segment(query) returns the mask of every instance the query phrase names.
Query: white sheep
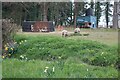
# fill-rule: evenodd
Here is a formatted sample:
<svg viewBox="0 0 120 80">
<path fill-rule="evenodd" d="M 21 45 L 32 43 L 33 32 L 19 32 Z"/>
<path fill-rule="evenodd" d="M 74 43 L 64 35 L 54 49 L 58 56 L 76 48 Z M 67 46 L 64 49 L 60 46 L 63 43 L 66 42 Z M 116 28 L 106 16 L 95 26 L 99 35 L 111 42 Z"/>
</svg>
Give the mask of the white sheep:
<svg viewBox="0 0 120 80">
<path fill-rule="evenodd" d="M 68 31 L 67 30 L 63 30 L 62 32 L 62 36 L 64 36 L 64 37 L 68 36 Z"/>
<path fill-rule="evenodd" d="M 75 28 L 74 33 L 80 33 L 80 28 Z"/>
</svg>

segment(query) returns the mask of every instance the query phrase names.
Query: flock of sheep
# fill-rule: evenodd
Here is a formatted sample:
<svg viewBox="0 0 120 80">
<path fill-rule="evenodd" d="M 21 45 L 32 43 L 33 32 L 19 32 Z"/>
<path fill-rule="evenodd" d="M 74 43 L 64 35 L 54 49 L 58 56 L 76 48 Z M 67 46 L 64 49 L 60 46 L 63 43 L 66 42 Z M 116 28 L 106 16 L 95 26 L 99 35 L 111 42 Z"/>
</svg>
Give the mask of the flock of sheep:
<svg viewBox="0 0 120 80">
<path fill-rule="evenodd" d="M 66 30 L 62 30 L 62 37 L 64 37 L 68 36 L 68 31 Z M 75 28 L 74 31 L 74 33 L 80 33 L 80 28 Z"/>
</svg>

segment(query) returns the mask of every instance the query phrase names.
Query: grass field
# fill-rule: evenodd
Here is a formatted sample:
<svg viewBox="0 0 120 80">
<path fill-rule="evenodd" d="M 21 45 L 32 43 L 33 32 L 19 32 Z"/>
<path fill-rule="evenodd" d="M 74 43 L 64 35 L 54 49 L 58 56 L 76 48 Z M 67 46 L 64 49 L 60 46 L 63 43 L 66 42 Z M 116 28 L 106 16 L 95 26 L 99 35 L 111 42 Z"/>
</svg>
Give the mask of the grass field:
<svg viewBox="0 0 120 80">
<path fill-rule="evenodd" d="M 17 50 L 18 51 L 8 58 L 4 59 L 2 63 L 2 76 L 5 78 L 117 78 L 118 76 L 117 63 L 118 65 L 118 55 L 117 51 L 118 43 L 118 33 L 114 30 L 101 30 L 103 31 L 97 30 L 86 30 L 82 29 L 81 34 L 89 33 L 88 34 L 90 35 L 86 36 L 70 36 L 65 38 L 61 37 L 61 34 L 58 30 L 57 32 L 45 33 L 19 33 L 14 37 L 18 44 Z M 74 34 L 72 33 L 70 29 L 70 34 Z M 23 58 L 20 57 L 22 56 Z"/>
</svg>

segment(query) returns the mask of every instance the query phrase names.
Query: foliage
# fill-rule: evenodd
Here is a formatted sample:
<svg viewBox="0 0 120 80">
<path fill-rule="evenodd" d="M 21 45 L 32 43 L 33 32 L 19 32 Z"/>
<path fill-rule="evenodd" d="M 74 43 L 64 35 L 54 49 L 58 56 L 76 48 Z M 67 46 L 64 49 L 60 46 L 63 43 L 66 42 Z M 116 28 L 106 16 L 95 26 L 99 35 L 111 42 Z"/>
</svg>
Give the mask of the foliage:
<svg viewBox="0 0 120 80">
<path fill-rule="evenodd" d="M 8 42 L 12 42 L 15 34 L 17 32 L 20 27 L 19 25 L 18 27 L 17 23 L 16 25 L 12 19 L 3 19 L 2 22 L 2 32 L 3 40 L 2 38 L 3 42 L 2 40 L 3 44 L 3 45 Z"/>
<path fill-rule="evenodd" d="M 50 61 L 33 60 L 26 61 L 15 59 L 9 59 L 3 60 L 2 65 L 3 66 L 2 69 L 2 74 L 3 78 L 69 78 L 67 77 L 72 78 L 116 78 L 118 77 L 118 73 L 117 70 L 112 67 L 105 67 L 93 66 L 80 62 L 80 60 L 74 57 L 75 58 L 68 58 L 65 62 L 63 66 L 60 66 L 56 60 L 56 62 Z M 47 71 L 44 70 L 48 67 Z M 54 73 L 53 70 L 53 66 L 54 68 Z M 62 61 L 63 63 L 63 60 Z"/>
<path fill-rule="evenodd" d="M 109 17 L 113 16 L 112 15 L 111 11 L 112 12 L 113 11 L 109 8 L 114 5 L 110 4 L 110 2 L 106 2 L 105 5 L 105 15 L 107 28 L 108 28 L 108 24 L 110 21 Z"/>
<path fill-rule="evenodd" d="M 16 54 L 12 54 L 11 58 L 6 57 L 6 59 L 4 59 L 2 64 L 3 66 L 3 77 L 8 78 L 53 78 L 69 78 L 67 77 L 74 78 L 116 78 L 118 77 L 117 73 L 118 75 L 117 69 L 115 69 L 116 65 L 118 65 L 117 53 L 117 49 L 94 41 L 84 40 L 75 40 L 54 36 L 40 36 L 16 35 L 14 39 L 15 39 L 18 45 Z"/>
<path fill-rule="evenodd" d="M 58 60 L 58 57 L 60 57 L 64 60 L 71 56 L 75 56 L 79 58 L 86 63 L 93 65 L 104 66 L 108 66 L 115 65 L 117 61 L 117 49 L 115 48 L 107 47 L 109 46 L 105 45 L 92 41 L 80 40 L 70 40 L 62 38 L 50 36 L 40 36 L 30 37 L 22 36 L 20 37 L 16 36 L 16 41 L 23 40 L 23 39 L 28 41 L 26 43 L 22 43 L 19 45 L 17 54 L 16 54 L 12 56 L 19 59 L 20 55 L 26 55 L 28 59 L 36 59 L 47 60 L 51 61 Z"/>
<path fill-rule="evenodd" d="M 95 15 L 97 18 L 97 27 L 98 25 L 98 24 L 100 20 L 102 10 L 100 6 L 101 6 L 101 2 L 97 2 L 95 5 Z"/>
</svg>

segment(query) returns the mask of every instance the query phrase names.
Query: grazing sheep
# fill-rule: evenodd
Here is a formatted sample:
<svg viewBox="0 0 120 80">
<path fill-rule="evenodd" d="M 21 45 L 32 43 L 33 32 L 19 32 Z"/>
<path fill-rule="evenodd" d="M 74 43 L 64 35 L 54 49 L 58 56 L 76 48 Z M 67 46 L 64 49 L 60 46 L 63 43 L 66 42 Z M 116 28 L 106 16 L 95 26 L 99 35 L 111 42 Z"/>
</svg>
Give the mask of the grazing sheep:
<svg viewBox="0 0 120 80">
<path fill-rule="evenodd" d="M 80 33 L 80 28 L 75 28 L 74 33 Z"/>
<path fill-rule="evenodd" d="M 67 30 L 63 30 L 62 33 L 63 38 L 64 37 L 68 36 L 68 31 Z"/>
</svg>

